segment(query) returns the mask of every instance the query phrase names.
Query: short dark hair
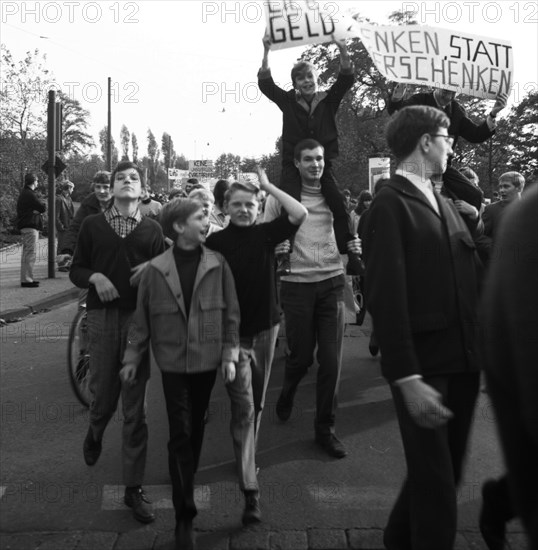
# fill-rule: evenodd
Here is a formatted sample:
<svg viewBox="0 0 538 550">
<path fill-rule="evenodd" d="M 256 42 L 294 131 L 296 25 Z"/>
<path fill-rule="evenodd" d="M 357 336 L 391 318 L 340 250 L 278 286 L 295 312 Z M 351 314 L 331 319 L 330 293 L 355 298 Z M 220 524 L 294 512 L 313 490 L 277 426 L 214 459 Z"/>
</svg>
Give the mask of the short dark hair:
<svg viewBox="0 0 538 550">
<path fill-rule="evenodd" d="M 215 204 L 221 209 L 225 200 L 225 195 L 230 185 L 228 181 L 224 179 L 219 179 L 215 184 L 213 189 L 213 193 L 215 200 Z"/>
<path fill-rule="evenodd" d="M 372 201 L 373 199 L 372 195 L 369 190 L 364 190 L 360 192 L 357 205 L 354 211 L 357 215 L 361 215 L 366 209 L 364 203 L 368 201 Z"/>
<path fill-rule="evenodd" d="M 143 170 L 135 163 L 130 161 L 120 161 L 113 171 L 111 175 L 110 182 L 112 186 L 115 180 L 116 173 L 129 169 L 134 169 L 138 172 L 140 179 L 141 185 L 145 187 L 145 179 Z"/>
<path fill-rule="evenodd" d="M 196 178 L 189 178 L 186 183 L 194 184 L 198 184 L 199 182 L 200 181 Z"/>
<path fill-rule="evenodd" d="M 410 155 L 415 149 L 420 139 L 424 134 L 435 133 L 441 128 L 449 128 L 450 124 L 450 120 L 444 112 L 434 107 L 418 105 L 405 107 L 395 113 L 391 118 L 385 128 L 385 134 L 388 145 L 391 151 L 399 161 L 404 159 Z"/>
<path fill-rule="evenodd" d="M 173 189 L 170 193 L 168 197 L 169 202 L 170 201 L 178 197 L 181 198 L 186 198 L 187 195 L 183 189 Z"/>
<path fill-rule="evenodd" d="M 32 172 L 29 172 L 25 174 L 24 179 L 24 185 L 26 186 L 30 186 L 34 184 L 37 180 L 38 179 L 36 174 Z"/>
<path fill-rule="evenodd" d="M 92 180 L 92 184 L 106 184 L 110 185 L 111 179 L 111 173 L 108 171 L 101 170 L 96 172 Z"/>
<path fill-rule="evenodd" d="M 310 149 L 314 149 L 320 146 L 324 152 L 324 147 L 317 141 L 311 138 L 307 138 L 297 143 L 294 149 L 294 159 L 300 162 L 301 158 L 301 153 L 305 150 Z"/>
<path fill-rule="evenodd" d="M 165 204 L 160 215 L 160 222 L 165 236 L 175 241 L 177 238 L 177 233 L 172 224 L 177 223 L 184 224 L 191 215 L 203 207 L 202 203 L 198 200 L 186 198 L 178 198 Z"/>
<path fill-rule="evenodd" d="M 312 63 L 305 61 L 298 61 L 293 67 L 291 71 L 291 76 L 292 84 L 295 85 L 295 80 L 298 76 L 307 71 L 310 70 L 314 73 L 317 78 L 317 68 Z"/>
</svg>

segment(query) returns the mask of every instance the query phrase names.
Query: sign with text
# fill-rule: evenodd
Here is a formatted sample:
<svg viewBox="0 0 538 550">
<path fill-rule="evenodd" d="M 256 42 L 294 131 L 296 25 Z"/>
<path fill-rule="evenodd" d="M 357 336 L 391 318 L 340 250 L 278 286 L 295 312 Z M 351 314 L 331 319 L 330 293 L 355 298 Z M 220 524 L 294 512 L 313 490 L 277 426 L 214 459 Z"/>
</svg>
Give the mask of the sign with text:
<svg viewBox="0 0 538 550">
<path fill-rule="evenodd" d="M 213 160 L 189 160 L 189 172 L 204 173 L 210 174 L 214 172 Z"/>
<path fill-rule="evenodd" d="M 500 93 L 509 94 L 513 83 L 513 54 L 510 40 L 494 39 L 446 29 L 415 25 L 397 26 L 379 26 L 366 23 L 358 23 L 359 36 L 381 74 L 389 80 L 404 83 L 430 86 L 454 91 L 485 99 L 493 99 Z"/>
<path fill-rule="evenodd" d="M 333 34 L 336 39 L 343 39 L 356 37 L 358 24 L 352 17 L 341 10 L 332 2 L 320 7 L 320 2 L 305 0 L 288 0 L 274 1 L 265 1 L 267 26 L 266 32 L 271 39 L 273 51 L 302 45 L 329 42 L 333 40 Z"/>
<path fill-rule="evenodd" d="M 168 171 L 168 178 L 171 180 L 180 180 L 184 178 L 188 178 L 189 171 L 175 168 L 169 168 Z"/>
</svg>

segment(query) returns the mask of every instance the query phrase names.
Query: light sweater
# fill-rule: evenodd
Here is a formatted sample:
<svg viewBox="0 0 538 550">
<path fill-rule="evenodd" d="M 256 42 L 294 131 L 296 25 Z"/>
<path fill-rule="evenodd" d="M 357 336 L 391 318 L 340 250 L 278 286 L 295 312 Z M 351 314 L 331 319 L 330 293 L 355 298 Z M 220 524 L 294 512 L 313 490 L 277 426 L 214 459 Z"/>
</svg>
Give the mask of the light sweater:
<svg viewBox="0 0 538 550">
<path fill-rule="evenodd" d="M 291 256 L 291 274 L 281 277 L 281 281 L 301 283 L 310 283 L 319 282 L 340 275 L 344 273 L 342 261 L 337 246 L 333 226 L 333 216 L 321 192 L 321 188 L 315 188 L 303 185 L 301 192 L 301 203 L 308 209 L 308 216 L 299 228 L 294 238 Z M 267 200 L 265 214 L 265 221 L 269 221 L 279 216 L 281 207 L 274 197 L 270 196 Z"/>
</svg>

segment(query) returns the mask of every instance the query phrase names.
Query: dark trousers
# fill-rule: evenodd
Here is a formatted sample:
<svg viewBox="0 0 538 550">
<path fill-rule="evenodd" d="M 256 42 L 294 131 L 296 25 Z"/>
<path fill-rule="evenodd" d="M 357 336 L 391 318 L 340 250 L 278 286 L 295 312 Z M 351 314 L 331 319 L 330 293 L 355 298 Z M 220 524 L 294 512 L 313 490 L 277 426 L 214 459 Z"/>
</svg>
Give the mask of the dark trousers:
<svg viewBox="0 0 538 550">
<path fill-rule="evenodd" d="M 128 332 L 133 311 L 111 308 L 89 309 L 87 315 L 88 340 L 90 359 L 90 378 L 89 385 L 92 396 L 90 408 L 90 425 L 94 440 L 101 441 L 105 431 L 116 410 L 121 395 L 123 416 L 122 449 L 123 481 L 127 487 L 143 485 L 147 452 L 148 432 L 146 417 L 146 388 L 149 372 L 149 356 L 145 355 L 139 368 L 136 383 L 132 384 L 122 384 L 119 374 L 122 367 L 122 360 L 128 338 Z"/>
<path fill-rule="evenodd" d="M 321 191 L 333 215 L 333 225 L 337 244 L 339 252 L 343 254 L 347 254 L 347 242 L 354 238 L 351 229 L 352 225 L 348 212 L 346 211 L 344 198 L 338 188 L 330 160 L 325 160 L 325 166 L 321 181 Z M 281 181 L 280 185 L 281 189 L 300 202 L 301 199 L 301 178 L 299 172 L 293 162 L 284 160 L 282 166 Z"/>
<path fill-rule="evenodd" d="M 197 470 L 201 451 L 205 427 L 204 416 L 207 409 L 211 393 L 216 377 L 216 370 L 194 374 L 182 374 L 162 372 L 162 380 L 169 425 L 168 459 L 173 495 L 173 501 L 177 523 L 183 519 L 192 519 L 197 513 L 194 501 L 194 476 Z"/>
<path fill-rule="evenodd" d="M 334 432 L 338 388 L 341 366 L 344 325 L 344 276 L 340 275 L 319 282 L 309 283 L 295 283 L 283 281 L 281 285 L 281 301 L 285 316 L 287 342 L 290 352 L 286 359 L 283 393 L 292 397 L 298 385 L 313 362 L 315 349 L 317 344 L 317 359 L 319 366 L 316 385 L 316 406 L 315 429 L 317 434 L 326 435 Z"/>
<path fill-rule="evenodd" d="M 456 488 L 461 478 L 464 458 L 476 400 L 479 388 L 479 373 L 463 373 L 443 376 L 425 377 L 424 381 L 441 393 L 443 403 L 454 413 L 454 417 L 444 426 L 436 429 L 423 428 L 417 425 L 410 415 L 399 388 L 393 385 L 391 389 L 399 424 L 407 465 L 407 477 L 390 515 L 385 532 L 384 540 L 387 550 L 453 550 L 457 526 L 457 497 Z"/>
</svg>

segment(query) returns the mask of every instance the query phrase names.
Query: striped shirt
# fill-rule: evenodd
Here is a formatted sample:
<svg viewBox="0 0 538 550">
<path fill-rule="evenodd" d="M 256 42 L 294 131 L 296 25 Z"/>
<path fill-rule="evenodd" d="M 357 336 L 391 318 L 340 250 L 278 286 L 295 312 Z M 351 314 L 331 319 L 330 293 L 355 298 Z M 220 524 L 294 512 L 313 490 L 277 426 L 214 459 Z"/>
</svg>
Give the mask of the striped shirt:
<svg viewBox="0 0 538 550">
<path fill-rule="evenodd" d="M 104 212 L 105 218 L 108 223 L 119 237 L 124 238 L 128 235 L 138 226 L 142 219 L 142 217 L 138 208 L 130 215 L 126 218 L 121 214 L 115 205 L 112 205 L 109 209 Z"/>
</svg>

